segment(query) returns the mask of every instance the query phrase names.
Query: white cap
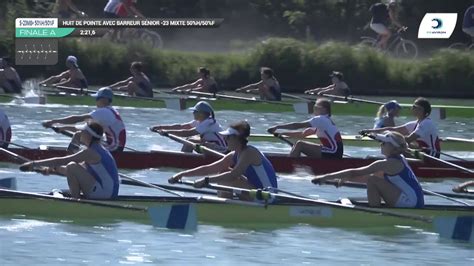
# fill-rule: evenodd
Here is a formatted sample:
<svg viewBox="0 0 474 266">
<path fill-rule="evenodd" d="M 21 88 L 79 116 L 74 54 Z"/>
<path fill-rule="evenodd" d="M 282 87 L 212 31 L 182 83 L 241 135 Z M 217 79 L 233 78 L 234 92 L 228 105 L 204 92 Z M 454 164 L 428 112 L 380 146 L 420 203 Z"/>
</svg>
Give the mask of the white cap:
<svg viewBox="0 0 474 266">
<path fill-rule="evenodd" d="M 87 131 L 90 135 L 96 138 L 102 138 L 102 136 L 101 136 L 88 126 L 88 124 L 84 124 L 75 126 L 77 128 L 75 129 Z"/>
<path fill-rule="evenodd" d="M 388 132 L 389 133 L 381 134 L 376 134 L 374 139 L 384 143 L 389 143 L 393 145 L 395 147 L 400 148 L 401 146 L 394 138 L 392 133 Z"/>
<path fill-rule="evenodd" d="M 218 133 L 225 136 L 234 135 L 238 136 L 240 135 L 239 131 L 238 131 L 235 129 L 231 127 L 229 127 L 229 128 L 223 131 L 222 131 Z"/>
</svg>

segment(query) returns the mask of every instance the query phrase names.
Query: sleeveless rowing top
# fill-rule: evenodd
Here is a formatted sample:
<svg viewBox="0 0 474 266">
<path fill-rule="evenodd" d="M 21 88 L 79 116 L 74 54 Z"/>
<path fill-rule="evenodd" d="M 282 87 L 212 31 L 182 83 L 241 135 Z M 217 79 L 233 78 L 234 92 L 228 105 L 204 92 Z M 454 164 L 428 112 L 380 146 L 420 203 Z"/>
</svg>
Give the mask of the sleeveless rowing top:
<svg viewBox="0 0 474 266">
<path fill-rule="evenodd" d="M 278 186 L 277 182 L 276 173 L 271 163 L 264 154 L 254 147 L 249 145 L 247 148 L 251 148 L 256 150 L 259 152 L 261 159 L 261 164 L 256 166 L 252 165 L 248 166 L 244 173 L 245 177 L 247 177 L 249 183 L 253 185 L 256 189 L 262 189 L 270 187 L 277 188 Z M 233 158 L 234 165 L 236 165 L 239 159 L 239 154 L 235 151 Z"/>
<path fill-rule="evenodd" d="M 117 8 L 118 6 L 121 2 L 121 0 L 109 0 L 106 5 L 104 9 L 104 12 L 112 13 L 116 13 Z"/>
<path fill-rule="evenodd" d="M 404 125 L 411 135 L 411 133 L 415 133 L 418 137 L 416 141 L 420 147 L 427 150 L 426 153 L 432 156 L 438 157 L 439 159 L 441 149 L 440 144 L 440 140 L 438 136 L 438 130 L 434 122 L 428 117 L 420 121 L 415 121 L 409 122 Z"/>
<path fill-rule="evenodd" d="M 209 142 L 217 144 L 220 148 L 221 146 L 224 151 L 227 147 L 227 143 L 222 135 L 218 134 L 223 130 L 221 126 L 215 119 L 211 118 L 207 118 L 207 119 L 200 122 L 196 120 L 191 123 L 191 124 L 200 135 L 201 141 L 204 142 Z"/>
<path fill-rule="evenodd" d="M 401 172 L 395 175 L 389 175 L 384 173 L 384 178 L 399 189 L 400 189 L 405 202 L 408 206 L 403 207 L 410 207 L 421 208 L 424 206 L 424 202 L 423 191 L 414 173 L 403 156 L 399 155 L 400 156 L 390 157 L 399 160 L 403 163 L 404 167 Z"/>
<path fill-rule="evenodd" d="M 4 142 L 10 142 L 12 133 L 11 130 L 11 128 L 9 120 L 6 114 L 1 110 L 0 111 L 0 146 L 4 146 Z"/>
<path fill-rule="evenodd" d="M 322 145 L 322 152 L 327 153 L 336 153 L 339 148 L 343 146 L 341 134 L 335 124 L 328 115 L 319 115 L 314 117 L 307 121 L 311 126 L 313 128 L 316 130 L 315 135 L 319 138 Z"/>
<path fill-rule="evenodd" d="M 104 148 L 101 144 L 97 142 L 93 144 L 88 148 L 92 149 L 100 155 L 101 159 L 98 163 L 92 164 L 86 163 L 86 167 L 88 172 L 93 176 L 100 187 L 102 191 L 106 193 L 105 197 L 109 197 L 111 199 L 118 197 L 119 185 L 119 179 L 117 166 L 115 160 L 109 151 Z"/>
<path fill-rule="evenodd" d="M 126 133 L 125 126 L 120 115 L 117 110 L 110 106 L 99 108 L 90 113 L 91 117 L 100 124 L 101 124 L 104 130 L 106 137 L 106 143 L 104 146 L 110 151 L 114 151 L 120 148 L 125 147 L 126 139 Z"/>
</svg>

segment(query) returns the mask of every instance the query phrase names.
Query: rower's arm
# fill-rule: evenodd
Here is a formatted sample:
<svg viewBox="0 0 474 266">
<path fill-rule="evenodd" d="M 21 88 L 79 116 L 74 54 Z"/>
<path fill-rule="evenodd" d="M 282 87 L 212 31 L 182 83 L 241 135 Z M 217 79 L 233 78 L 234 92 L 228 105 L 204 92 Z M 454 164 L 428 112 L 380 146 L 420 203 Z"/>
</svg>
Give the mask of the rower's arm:
<svg viewBox="0 0 474 266">
<path fill-rule="evenodd" d="M 58 157 L 47 159 L 35 161 L 32 161 L 32 167 L 40 166 L 47 167 L 55 167 L 67 165 L 68 163 L 73 162 L 79 163 L 84 162 L 88 162 L 92 163 L 100 161 L 100 155 L 93 151 L 89 149 L 85 149 L 74 154 L 62 157 Z"/>
<path fill-rule="evenodd" d="M 73 4 L 71 0 L 65 0 L 65 3 L 69 9 L 73 11 L 73 12 L 77 14 L 81 14 L 81 11 Z"/>
<path fill-rule="evenodd" d="M 48 85 L 52 83 L 54 83 L 62 79 L 68 79 L 70 77 L 70 73 L 69 70 L 67 70 L 58 75 L 52 76 L 48 78 L 47 79 L 40 82 L 39 84 L 44 84 Z"/>
<path fill-rule="evenodd" d="M 363 167 L 348 169 L 328 174 L 316 176 L 313 180 L 312 183 L 323 182 L 326 180 L 336 179 L 338 178 L 342 180 L 347 179 L 373 174 L 379 172 L 386 172 L 389 166 L 386 160 L 378 160 L 369 165 Z"/>
<path fill-rule="evenodd" d="M 249 149 L 246 149 L 240 156 L 238 161 L 234 167 L 229 171 L 224 172 L 213 176 L 209 176 L 210 182 L 217 183 L 224 181 L 230 181 L 240 177 L 244 175 L 246 170 L 250 165 L 255 164 L 253 165 L 262 164 L 261 160 L 257 154 Z"/>
<path fill-rule="evenodd" d="M 387 127 L 375 129 L 367 129 L 360 131 L 363 133 L 381 133 L 385 131 L 394 131 L 399 133 L 403 135 L 408 135 L 409 132 L 408 131 L 405 126 L 406 125 L 400 125 L 402 126 L 392 127 Z"/>
<path fill-rule="evenodd" d="M 192 129 L 170 130 L 163 130 L 167 133 L 175 135 L 182 137 L 188 137 L 192 136 L 199 135 L 199 131 L 198 133 L 195 128 L 190 128 Z"/>
<path fill-rule="evenodd" d="M 192 88 L 194 88 L 201 84 L 202 80 L 203 79 L 199 79 L 195 81 L 195 82 L 187 84 L 180 86 L 177 87 L 172 89 L 173 90 L 182 90 Z"/>
<path fill-rule="evenodd" d="M 130 77 L 125 80 L 119 81 L 113 84 L 108 86 L 108 87 L 113 88 L 121 86 L 124 86 L 128 84 L 133 78 L 134 77 Z"/>
<path fill-rule="evenodd" d="M 178 180 L 182 177 L 189 176 L 187 177 L 194 176 L 205 176 L 213 174 L 220 172 L 225 171 L 232 165 L 232 157 L 234 153 L 233 152 L 224 156 L 224 157 L 217 161 L 213 163 L 206 165 L 200 166 L 196 168 L 188 170 L 183 171 L 175 175 L 175 176 L 179 176 Z"/>
<path fill-rule="evenodd" d="M 267 130 L 268 132 L 273 133 L 277 130 L 279 129 L 283 129 L 294 130 L 302 128 L 307 128 L 311 127 L 311 125 L 308 121 L 304 121 L 302 122 L 297 122 L 284 124 L 278 125 L 272 127 Z"/>
<path fill-rule="evenodd" d="M 176 130 L 187 129 L 191 129 L 194 127 L 191 122 L 188 123 L 180 124 L 162 125 L 156 125 L 151 127 L 153 131 L 162 130 Z"/>
<path fill-rule="evenodd" d="M 75 124 L 81 122 L 82 122 L 88 119 L 92 119 L 91 115 L 89 114 L 85 114 L 83 115 L 77 115 L 69 116 L 64 118 L 49 120 L 51 121 L 45 121 L 49 124 Z"/>
<path fill-rule="evenodd" d="M 256 83 L 250 84 L 240 88 L 239 88 L 234 91 L 239 91 L 254 90 L 258 90 L 258 86 L 263 83 L 263 80 L 260 81 Z"/>
</svg>

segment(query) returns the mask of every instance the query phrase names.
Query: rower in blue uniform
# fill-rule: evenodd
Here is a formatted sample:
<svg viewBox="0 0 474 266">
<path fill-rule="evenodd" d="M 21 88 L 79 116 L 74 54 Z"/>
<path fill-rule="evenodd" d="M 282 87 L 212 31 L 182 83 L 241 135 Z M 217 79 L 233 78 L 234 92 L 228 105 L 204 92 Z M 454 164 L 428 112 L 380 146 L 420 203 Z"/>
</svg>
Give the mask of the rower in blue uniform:
<svg viewBox="0 0 474 266">
<path fill-rule="evenodd" d="M 257 189 L 278 188 L 276 173 L 271 163 L 262 152 L 255 147 L 247 144 L 247 139 L 250 135 L 250 126 L 246 121 L 241 121 L 230 126 L 227 130 L 220 132 L 221 135 L 224 135 L 228 144 L 228 148 L 231 152 L 227 154 L 221 159 L 213 163 L 177 173 L 173 177 L 169 179 L 169 183 L 175 183 L 185 176 L 201 176 L 214 175 L 198 179 L 194 184 L 195 187 L 203 187 L 208 183 L 216 183 L 224 185 L 248 189 Z M 222 191 L 219 195 L 227 197 Z"/>
<path fill-rule="evenodd" d="M 382 198 L 389 207 L 412 208 L 422 208 L 424 204 L 423 190 L 411 168 L 402 154 L 407 149 L 408 145 L 403 136 L 397 132 L 387 132 L 385 135 L 378 134 L 373 137 L 381 143 L 381 153 L 387 158 L 382 160 L 378 160 L 367 166 L 337 172 L 318 176 L 311 181 L 315 184 L 323 184 L 325 180 L 338 179 L 341 184 L 345 179 L 357 178 L 363 176 L 369 175 L 367 183 L 367 193 L 369 205 L 373 207 L 380 207 Z M 383 175 L 378 174 L 383 173 Z"/>
<path fill-rule="evenodd" d="M 119 186 L 118 170 L 114 159 L 109 151 L 101 145 L 103 130 L 102 126 L 96 122 L 89 122 L 82 126 L 78 127 L 81 131 L 80 142 L 87 147 L 72 155 L 28 162 L 19 167 L 23 171 L 31 171 L 38 169 L 45 174 L 53 173 L 52 172 L 66 176 L 71 194 L 73 198 L 77 198 L 81 197 L 81 191 L 85 198 L 92 199 L 113 199 L 118 196 Z"/>
</svg>

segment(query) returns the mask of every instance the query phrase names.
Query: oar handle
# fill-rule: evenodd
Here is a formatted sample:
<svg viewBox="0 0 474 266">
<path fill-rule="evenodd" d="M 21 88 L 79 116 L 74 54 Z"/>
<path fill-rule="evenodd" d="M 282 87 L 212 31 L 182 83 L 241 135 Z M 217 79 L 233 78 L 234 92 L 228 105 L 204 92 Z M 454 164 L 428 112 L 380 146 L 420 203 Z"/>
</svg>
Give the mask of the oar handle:
<svg viewBox="0 0 474 266">
<path fill-rule="evenodd" d="M 55 126 L 51 126 L 50 128 L 57 133 L 61 134 L 68 137 L 73 137 L 74 134 L 73 133 L 69 131 L 63 130 Z"/>
<path fill-rule="evenodd" d="M 290 146 L 294 146 L 294 143 L 293 142 L 289 140 L 281 134 L 277 133 L 273 133 L 273 136 L 279 139 Z"/>
</svg>

